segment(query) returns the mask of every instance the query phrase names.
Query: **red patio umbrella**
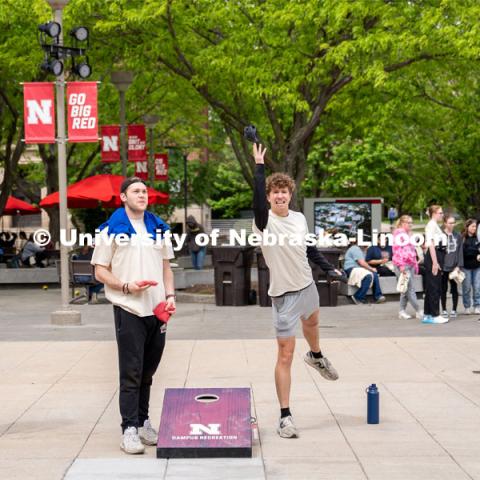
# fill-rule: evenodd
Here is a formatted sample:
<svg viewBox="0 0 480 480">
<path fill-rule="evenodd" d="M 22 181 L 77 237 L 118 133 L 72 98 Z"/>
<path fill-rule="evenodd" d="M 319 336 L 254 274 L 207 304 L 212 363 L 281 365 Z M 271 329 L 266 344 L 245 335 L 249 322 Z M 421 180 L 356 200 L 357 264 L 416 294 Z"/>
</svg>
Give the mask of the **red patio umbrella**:
<svg viewBox="0 0 480 480">
<path fill-rule="evenodd" d="M 1 215 L 23 215 L 36 214 L 41 212 L 40 209 L 24 201 L 12 196 L 8 196 L 7 202 L 3 211 Z"/>
<path fill-rule="evenodd" d="M 69 208 L 95 208 L 99 206 L 99 202 L 102 206 L 112 208 L 121 206 L 120 193 L 120 187 L 125 178 L 121 175 L 103 174 L 86 178 L 67 187 L 67 204 Z M 165 193 L 157 191 L 147 186 L 149 200 L 149 204 L 168 204 L 169 199 L 169 195 Z M 40 203 L 41 207 L 46 208 L 58 205 L 59 201 L 59 193 L 55 192 L 44 198 Z"/>
</svg>

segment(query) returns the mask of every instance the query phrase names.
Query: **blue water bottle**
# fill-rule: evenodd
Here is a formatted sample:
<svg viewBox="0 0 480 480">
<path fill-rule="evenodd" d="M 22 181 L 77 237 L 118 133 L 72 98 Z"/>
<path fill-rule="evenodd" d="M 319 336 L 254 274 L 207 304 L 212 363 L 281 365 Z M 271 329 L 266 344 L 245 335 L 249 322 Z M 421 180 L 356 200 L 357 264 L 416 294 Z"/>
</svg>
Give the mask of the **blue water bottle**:
<svg viewBox="0 0 480 480">
<path fill-rule="evenodd" d="M 367 395 L 367 424 L 379 424 L 379 393 L 376 384 L 371 384 L 366 391 Z"/>
</svg>

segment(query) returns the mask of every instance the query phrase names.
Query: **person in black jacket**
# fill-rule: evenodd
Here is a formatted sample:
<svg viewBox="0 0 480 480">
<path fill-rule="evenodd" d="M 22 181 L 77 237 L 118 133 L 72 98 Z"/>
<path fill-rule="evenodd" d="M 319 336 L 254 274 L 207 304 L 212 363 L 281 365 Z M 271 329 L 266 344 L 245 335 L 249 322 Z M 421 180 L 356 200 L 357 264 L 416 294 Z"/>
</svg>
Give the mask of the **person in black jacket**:
<svg viewBox="0 0 480 480">
<path fill-rule="evenodd" d="M 444 216 L 444 221 L 443 232 L 447 235 L 446 250 L 444 258 L 444 262 L 441 273 L 442 277 L 442 290 L 441 295 L 442 317 L 447 318 L 457 318 L 458 293 L 457 282 L 449 279 L 450 273 L 456 269 L 463 267 L 463 238 L 459 233 L 454 231 L 456 221 L 454 215 L 448 214 Z M 449 282 L 452 299 L 452 309 L 449 314 L 446 308 L 446 300 Z"/>
<path fill-rule="evenodd" d="M 477 239 L 476 231 L 477 227 L 477 222 L 473 219 L 468 219 L 465 223 L 462 233 L 463 239 L 463 252 L 464 268 L 462 269 L 465 274 L 465 278 L 462 284 L 463 305 L 465 309 L 464 313 L 468 315 L 473 313 L 480 314 L 480 263 L 479 259 L 480 251 L 480 245 Z M 472 292 L 473 294 L 473 308 L 472 305 Z"/>
<path fill-rule="evenodd" d="M 254 180 L 254 195 L 253 206 L 254 212 L 253 231 L 262 236 L 262 252 L 270 272 L 270 281 L 269 294 L 272 298 L 272 308 L 278 348 L 278 353 L 275 371 L 275 381 L 278 399 L 280 404 L 280 417 L 277 433 L 284 438 L 293 438 L 299 436 L 289 408 L 291 378 L 291 367 L 295 346 L 295 336 L 297 324 L 301 321 L 304 336 L 310 347 L 303 360 L 328 380 L 338 380 L 338 373 L 327 358 L 322 355 L 319 342 L 319 297 L 308 260 L 319 265 L 326 273 L 333 272 L 341 276 L 341 271 L 336 270 L 315 247 L 306 245 L 305 241 L 295 242 L 293 238 L 304 239 L 308 232 L 307 222 L 303 214 L 289 209 L 289 204 L 296 184 L 288 175 L 281 173 L 274 173 L 265 180 L 264 156 L 266 151 L 261 145 L 253 144 L 253 151 L 256 164 Z M 268 236 L 273 237 L 273 242 L 268 242 Z"/>
</svg>

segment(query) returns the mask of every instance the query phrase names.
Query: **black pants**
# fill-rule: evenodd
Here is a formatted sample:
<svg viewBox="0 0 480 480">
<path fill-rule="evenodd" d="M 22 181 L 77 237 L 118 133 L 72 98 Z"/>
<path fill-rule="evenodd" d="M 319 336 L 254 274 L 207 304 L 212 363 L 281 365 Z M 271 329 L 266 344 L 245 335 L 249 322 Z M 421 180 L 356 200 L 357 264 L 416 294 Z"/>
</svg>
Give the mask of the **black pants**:
<svg viewBox="0 0 480 480">
<path fill-rule="evenodd" d="M 139 317 L 114 305 L 114 313 L 118 350 L 120 382 L 119 402 L 122 419 L 122 431 L 131 426 L 140 427 L 148 417 L 150 391 L 153 376 L 156 371 L 161 359 L 165 344 L 166 333 L 160 331 L 165 324 L 159 321 L 155 316 Z"/>
<path fill-rule="evenodd" d="M 457 283 L 453 280 L 449 280 L 449 272 L 442 272 L 442 287 L 441 298 L 442 310 L 446 310 L 446 298 L 448 289 L 448 285 L 450 282 L 450 289 L 452 297 L 452 310 L 457 310 L 458 300 L 458 292 Z"/>
<path fill-rule="evenodd" d="M 424 315 L 438 316 L 440 313 L 440 301 L 442 289 L 442 273 L 440 269 L 436 276 L 432 272 L 432 261 L 430 252 L 428 249 L 424 259 L 425 269 L 425 286 L 424 309 Z M 443 251 L 436 249 L 437 261 L 441 267 L 443 264 L 443 259 L 444 255 Z"/>
</svg>

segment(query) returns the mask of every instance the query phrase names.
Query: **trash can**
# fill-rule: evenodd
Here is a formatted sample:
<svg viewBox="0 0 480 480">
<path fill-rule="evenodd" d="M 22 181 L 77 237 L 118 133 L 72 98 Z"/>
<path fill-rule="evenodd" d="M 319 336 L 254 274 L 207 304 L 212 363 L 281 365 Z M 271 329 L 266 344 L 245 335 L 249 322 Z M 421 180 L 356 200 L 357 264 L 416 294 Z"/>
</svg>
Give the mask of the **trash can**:
<svg viewBox="0 0 480 480">
<path fill-rule="evenodd" d="M 312 274 L 318 291 L 320 302 L 320 306 L 337 306 L 338 282 L 331 282 L 327 281 L 327 275 L 319 266 L 311 262 L 309 262 L 312 269 Z M 339 268 L 339 258 L 343 251 L 343 250 L 332 248 L 326 249 L 318 249 L 321 254 L 336 268 Z"/>
<path fill-rule="evenodd" d="M 272 305 L 271 299 L 268 294 L 270 274 L 263 255 L 260 249 L 256 254 L 258 277 L 258 291 L 259 305 L 262 307 L 268 307 Z"/>
<path fill-rule="evenodd" d="M 251 266 L 253 259 L 254 247 L 212 247 L 212 260 L 214 268 L 215 298 L 217 306 L 238 306 L 249 305 L 249 300 L 251 285 Z"/>
</svg>

